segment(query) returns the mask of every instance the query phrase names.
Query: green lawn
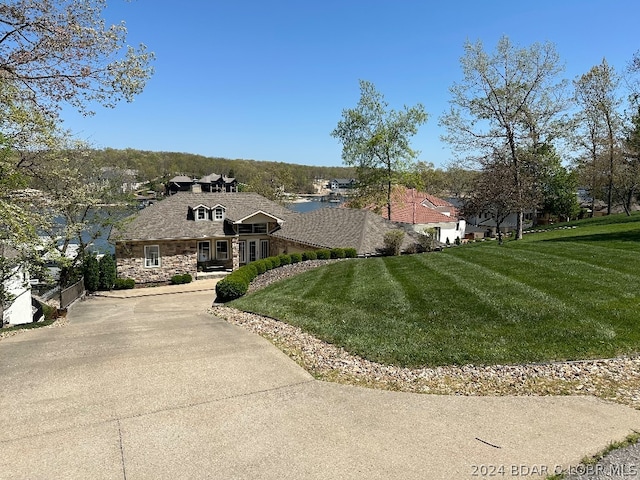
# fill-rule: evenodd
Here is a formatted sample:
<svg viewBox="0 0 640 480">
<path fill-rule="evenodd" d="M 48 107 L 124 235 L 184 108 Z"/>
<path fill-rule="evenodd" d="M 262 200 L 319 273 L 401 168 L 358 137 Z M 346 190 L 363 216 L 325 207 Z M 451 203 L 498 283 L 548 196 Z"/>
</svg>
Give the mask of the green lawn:
<svg viewBox="0 0 640 480">
<path fill-rule="evenodd" d="M 578 222 L 578 228 L 526 235 L 522 241 L 511 241 L 502 246 L 488 242 L 448 249 L 444 252 L 406 256 L 350 260 L 326 266 L 275 284 L 233 302 L 231 306 L 277 318 L 299 327 L 326 341 L 374 361 L 405 366 L 431 366 L 451 364 L 525 363 L 559 360 L 608 357 L 640 351 L 640 216 L 617 216 Z"/>
</svg>

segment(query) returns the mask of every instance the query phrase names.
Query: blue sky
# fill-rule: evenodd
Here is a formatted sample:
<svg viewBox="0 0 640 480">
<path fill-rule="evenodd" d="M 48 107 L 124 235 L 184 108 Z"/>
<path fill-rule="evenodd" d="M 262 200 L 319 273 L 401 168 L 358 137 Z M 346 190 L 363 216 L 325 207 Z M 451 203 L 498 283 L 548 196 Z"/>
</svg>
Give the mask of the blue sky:
<svg viewBox="0 0 640 480">
<path fill-rule="evenodd" d="M 156 54 L 155 74 L 141 95 L 131 104 L 123 103 L 113 110 L 99 108 L 94 117 L 85 118 L 68 109 L 63 109 L 64 126 L 97 148 L 132 148 L 145 150 L 196 153 L 206 156 L 276 161 L 312 165 L 342 165 L 340 143 L 329 135 L 340 119 L 342 110 L 358 104 L 360 79 L 372 81 L 393 109 L 422 102 L 430 118 L 413 139 L 412 146 L 421 152 L 419 159 L 444 167 L 453 157 L 446 144 L 441 143 L 438 119 L 448 106 L 450 85 L 461 78 L 460 59 L 465 41 L 481 40 L 490 52 L 503 34 L 520 46 L 549 41 L 554 43 L 566 68 L 564 78 L 573 79 L 602 61 L 603 57 L 621 72 L 640 45 L 639 31 L 640 3 L 635 0 L 475 0 L 423 1 L 339 0 L 224 0 L 133 0 L 109 0 L 105 16 L 110 24 L 124 20 L 129 30 L 128 42 L 134 46 L 141 42 Z"/>
</svg>

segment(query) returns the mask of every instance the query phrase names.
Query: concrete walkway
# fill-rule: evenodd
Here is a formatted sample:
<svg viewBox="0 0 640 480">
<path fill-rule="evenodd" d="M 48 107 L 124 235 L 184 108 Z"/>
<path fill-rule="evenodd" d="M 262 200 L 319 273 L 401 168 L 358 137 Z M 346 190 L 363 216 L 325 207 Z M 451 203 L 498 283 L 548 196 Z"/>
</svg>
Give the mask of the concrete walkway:
<svg viewBox="0 0 640 480">
<path fill-rule="evenodd" d="M 166 287 L 162 295 L 130 291 L 129 298 L 91 297 L 72 306 L 67 327 L 29 331 L 0 341 L 0 400 L 4 409 L 0 419 L 0 479 L 201 479 L 426 479 L 541 478 L 531 473 L 552 473 L 556 466 L 567 466 L 640 428 L 640 411 L 588 397 L 455 397 L 379 391 L 316 381 L 269 342 L 205 313 L 214 296 L 212 289 L 195 290 L 205 285 L 194 282 L 189 293 L 178 287 Z"/>
</svg>

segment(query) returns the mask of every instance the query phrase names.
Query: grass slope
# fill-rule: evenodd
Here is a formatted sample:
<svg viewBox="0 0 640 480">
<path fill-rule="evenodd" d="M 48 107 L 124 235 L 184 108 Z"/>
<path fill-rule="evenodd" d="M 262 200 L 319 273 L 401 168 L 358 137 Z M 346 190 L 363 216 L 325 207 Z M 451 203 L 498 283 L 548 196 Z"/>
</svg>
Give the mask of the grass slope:
<svg viewBox="0 0 640 480">
<path fill-rule="evenodd" d="M 581 221 L 576 229 L 530 234 L 521 241 L 511 241 L 502 246 L 490 242 L 449 249 L 440 253 L 352 260 L 326 266 L 273 285 L 233 302 L 234 307 L 280 319 L 370 360 L 405 366 L 431 366 L 451 364 L 505 364 L 606 357 L 635 353 L 640 349 L 640 216 L 620 216 Z"/>
</svg>

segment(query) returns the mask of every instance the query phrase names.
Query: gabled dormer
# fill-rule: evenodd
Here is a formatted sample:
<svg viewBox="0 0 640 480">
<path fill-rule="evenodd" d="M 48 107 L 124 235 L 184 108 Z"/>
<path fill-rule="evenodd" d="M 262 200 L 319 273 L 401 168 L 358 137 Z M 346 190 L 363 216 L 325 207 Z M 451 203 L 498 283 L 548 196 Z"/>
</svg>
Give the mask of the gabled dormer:
<svg viewBox="0 0 640 480">
<path fill-rule="evenodd" d="M 221 221 L 225 220 L 226 216 L 226 208 L 222 205 L 219 204 L 211 208 L 211 219 L 214 221 Z"/>
<path fill-rule="evenodd" d="M 208 206 L 203 204 L 200 204 L 193 207 L 189 207 L 188 218 L 197 221 L 213 221 L 220 222 L 225 220 L 226 214 L 226 208 L 222 205 L 219 204 L 213 207 Z"/>
<path fill-rule="evenodd" d="M 283 224 L 283 220 L 275 216 L 261 210 L 259 210 L 234 222 L 238 234 L 266 234 Z"/>
</svg>

